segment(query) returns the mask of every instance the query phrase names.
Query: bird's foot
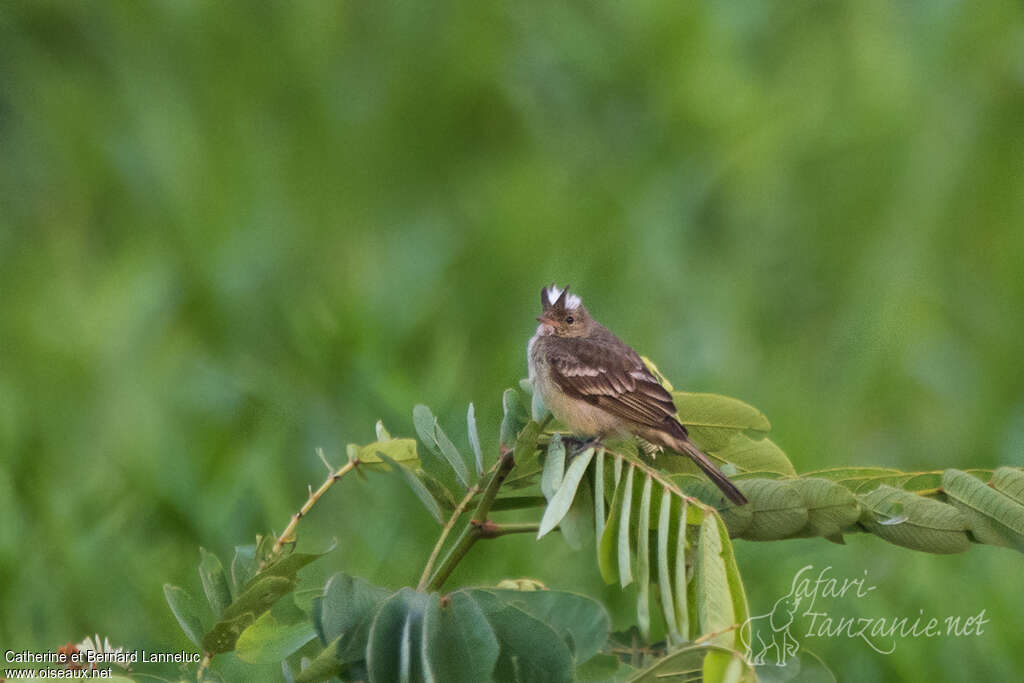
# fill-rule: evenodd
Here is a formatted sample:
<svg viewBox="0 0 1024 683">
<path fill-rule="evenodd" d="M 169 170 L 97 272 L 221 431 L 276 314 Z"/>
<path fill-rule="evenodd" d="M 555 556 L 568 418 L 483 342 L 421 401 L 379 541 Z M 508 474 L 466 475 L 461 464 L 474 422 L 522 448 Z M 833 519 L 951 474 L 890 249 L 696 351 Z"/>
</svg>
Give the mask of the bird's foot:
<svg viewBox="0 0 1024 683">
<path fill-rule="evenodd" d="M 640 437 L 636 437 L 637 443 L 641 451 L 644 455 L 653 459 L 663 451 L 663 447 L 660 446 Z"/>
</svg>

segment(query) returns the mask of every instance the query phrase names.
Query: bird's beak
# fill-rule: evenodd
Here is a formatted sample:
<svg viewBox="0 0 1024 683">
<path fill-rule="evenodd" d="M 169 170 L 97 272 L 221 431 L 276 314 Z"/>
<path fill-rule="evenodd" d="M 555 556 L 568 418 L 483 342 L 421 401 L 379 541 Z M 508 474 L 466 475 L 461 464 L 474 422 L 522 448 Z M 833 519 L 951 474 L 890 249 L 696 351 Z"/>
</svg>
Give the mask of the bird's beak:
<svg viewBox="0 0 1024 683">
<path fill-rule="evenodd" d="M 556 327 L 556 321 L 552 318 L 545 314 L 537 317 L 538 321 L 543 324 L 552 327 Z"/>
</svg>

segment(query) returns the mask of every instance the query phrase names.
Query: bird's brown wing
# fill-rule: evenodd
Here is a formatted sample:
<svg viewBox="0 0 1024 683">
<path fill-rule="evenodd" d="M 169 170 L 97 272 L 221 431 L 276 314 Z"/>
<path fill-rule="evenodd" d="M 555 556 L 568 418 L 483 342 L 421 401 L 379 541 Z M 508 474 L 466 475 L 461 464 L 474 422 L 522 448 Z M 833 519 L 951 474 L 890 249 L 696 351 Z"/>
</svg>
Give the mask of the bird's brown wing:
<svg viewBox="0 0 1024 683">
<path fill-rule="evenodd" d="M 631 422 L 650 427 L 664 429 L 666 419 L 675 417 L 676 409 L 671 395 L 647 368 L 635 351 L 625 346 L 613 346 L 582 339 L 574 339 L 549 357 L 552 378 L 561 389 L 570 396 L 587 401 Z"/>
<path fill-rule="evenodd" d="M 741 505 L 747 503 L 746 497 L 709 459 L 700 449 L 689 440 L 686 428 L 675 419 L 676 410 L 670 393 L 664 389 L 635 352 L 624 344 L 608 345 L 588 340 L 575 339 L 549 354 L 550 370 L 553 379 L 566 394 L 589 402 L 640 427 L 647 427 L 667 434 L 671 438 L 663 444 L 689 456 L 734 504 Z"/>
</svg>

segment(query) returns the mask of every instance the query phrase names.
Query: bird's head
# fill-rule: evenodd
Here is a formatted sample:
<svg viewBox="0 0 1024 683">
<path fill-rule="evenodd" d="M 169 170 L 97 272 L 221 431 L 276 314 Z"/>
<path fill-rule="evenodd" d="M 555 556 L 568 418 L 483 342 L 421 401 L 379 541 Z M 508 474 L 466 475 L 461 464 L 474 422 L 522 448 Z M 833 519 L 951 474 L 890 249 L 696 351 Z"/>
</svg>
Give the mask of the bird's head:
<svg viewBox="0 0 1024 683">
<path fill-rule="evenodd" d="M 579 337 L 589 335 L 592 329 L 593 321 L 586 309 L 582 304 L 580 297 L 574 294 L 570 294 L 568 286 L 562 289 L 553 284 L 541 290 L 542 314 L 536 319 L 542 324 L 538 330 L 542 334 L 551 334 L 562 337 Z"/>
</svg>

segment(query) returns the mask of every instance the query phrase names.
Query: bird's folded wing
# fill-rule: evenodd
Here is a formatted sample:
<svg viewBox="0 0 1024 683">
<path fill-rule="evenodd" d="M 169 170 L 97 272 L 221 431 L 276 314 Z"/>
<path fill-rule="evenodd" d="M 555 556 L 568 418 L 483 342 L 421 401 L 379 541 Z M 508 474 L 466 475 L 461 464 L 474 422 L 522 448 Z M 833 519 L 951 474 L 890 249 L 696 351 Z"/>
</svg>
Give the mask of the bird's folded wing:
<svg viewBox="0 0 1024 683">
<path fill-rule="evenodd" d="M 629 421 L 656 428 L 663 428 L 666 418 L 675 417 L 676 411 L 671 394 L 661 386 L 656 377 L 649 371 L 635 352 L 625 353 L 621 350 L 580 340 L 574 344 L 572 349 L 553 354 L 549 359 L 552 378 L 563 391 L 574 398 L 585 400 Z"/>
</svg>

